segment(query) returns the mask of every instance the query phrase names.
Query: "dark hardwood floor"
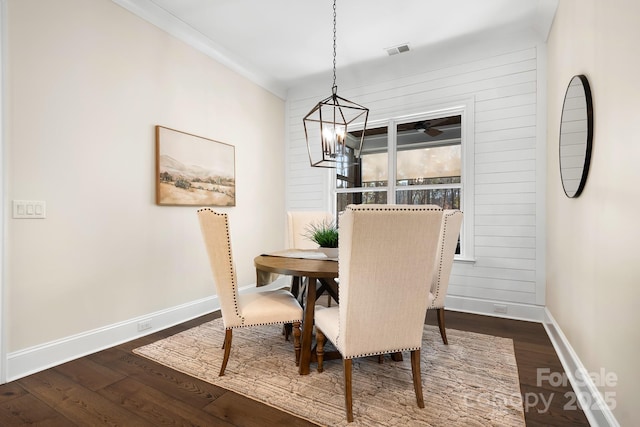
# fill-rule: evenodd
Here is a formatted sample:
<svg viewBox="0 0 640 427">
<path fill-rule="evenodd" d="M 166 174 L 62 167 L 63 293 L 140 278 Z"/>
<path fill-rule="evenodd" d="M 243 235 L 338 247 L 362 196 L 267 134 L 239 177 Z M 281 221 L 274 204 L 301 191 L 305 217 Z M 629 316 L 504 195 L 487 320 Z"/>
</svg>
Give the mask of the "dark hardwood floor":
<svg viewBox="0 0 640 427">
<path fill-rule="evenodd" d="M 308 426 L 312 424 L 270 407 L 165 367 L 132 353 L 132 349 L 216 318 L 220 314 L 214 313 L 153 334 L 55 367 L 0 386 L 0 427 L 32 425 L 47 426 L 155 426 L 166 425 L 237 426 Z M 571 408 L 570 387 L 551 387 L 547 381 L 539 381 L 537 370 L 546 368 L 551 372 L 563 373 L 560 362 L 542 326 L 536 323 L 503 319 L 448 311 L 445 318 L 449 328 L 513 338 L 525 409 L 526 426 L 589 426 L 582 410 Z M 435 313 L 428 313 L 427 323 L 436 324 Z M 428 387 L 424 387 L 425 399 L 428 399 Z"/>
</svg>

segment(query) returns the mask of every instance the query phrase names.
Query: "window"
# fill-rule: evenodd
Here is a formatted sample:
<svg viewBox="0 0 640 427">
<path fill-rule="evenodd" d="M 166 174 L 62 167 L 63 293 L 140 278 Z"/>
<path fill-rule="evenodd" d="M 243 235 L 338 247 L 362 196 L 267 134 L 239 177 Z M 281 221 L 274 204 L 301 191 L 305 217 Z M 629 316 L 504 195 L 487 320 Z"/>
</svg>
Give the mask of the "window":
<svg viewBox="0 0 640 427">
<path fill-rule="evenodd" d="M 336 168 L 335 193 L 336 212 L 342 212 L 348 204 L 408 204 L 417 205 L 434 204 L 446 209 L 462 209 L 465 213 L 463 231 L 469 224 L 467 217 L 471 203 L 463 199 L 465 185 L 469 185 L 469 168 L 465 169 L 471 162 L 465 160 L 468 149 L 463 142 L 468 134 L 464 128 L 469 122 L 465 116 L 467 109 L 463 107 L 425 114 L 376 122 L 366 129 L 360 164 L 355 166 Z M 461 233 L 461 243 L 456 253 L 463 257 L 471 257 L 470 238 Z M 359 139 L 361 134 L 360 130 L 349 132 L 348 138 Z"/>
</svg>

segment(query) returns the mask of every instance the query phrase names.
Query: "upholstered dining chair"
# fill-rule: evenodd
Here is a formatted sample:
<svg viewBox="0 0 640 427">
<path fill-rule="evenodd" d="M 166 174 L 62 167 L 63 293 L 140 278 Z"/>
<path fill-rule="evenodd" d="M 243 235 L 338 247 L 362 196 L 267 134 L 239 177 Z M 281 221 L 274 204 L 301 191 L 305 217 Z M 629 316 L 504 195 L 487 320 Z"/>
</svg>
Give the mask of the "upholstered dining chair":
<svg viewBox="0 0 640 427">
<path fill-rule="evenodd" d="M 306 236 L 311 224 L 317 224 L 323 222 L 329 222 L 333 221 L 333 216 L 331 212 L 325 211 L 287 211 L 288 237 L 288 245 L 289 249 L 315 249 L 319 246 Z M 293 277 L 291 287 L 294 294 L 297 294 L 299 287 L 304 284 L 300 283 L 300 278 Z M 327 295 L 327 305 L 331 306 L 331 296 Z"/>
<path fill-rule="evenodd" d="M 428 308 L 437 310 L 437 317 L 440 333 L 444 344 L 448 344 L 445 327 L 445 315 L 444 304 L 457 245 L 463 217 L 463 213 L 459 210 L 444 210 L 440 233 L 438 241 L 435 270 L 431 287 L 431 291 L 433 298 Z"/>
<path fill-rule="evenodd" d="M 333 215 L 327 211 L 287 211 L 288 237 L 288 245 L 290 249 L 316 249 L 318 245 L 306 237 L 309 225 L 313 223 L 317 223 L 325 221 L 329 222 L 333 220 Z"/>
<path fill-rule="evenodd" d="M 340 305 L 329 308 L 318 307 L 315 313 L 318 371 L 323 372 L 324 344 L 327 339 L 333 343 L 343 359 L 345 402 L 347 421 L 353 421 L 352 396 L 352 359 L 383 354 L 410 351 L 414 390 L 418 406 L 424 408 L 420 368 L 420 351 L 439 234 L 442 218 L 442 209 L 416 205 L 349 205 L 341 216 L 339 232 L 339 250 Z"/>
<path fill-rule="evenodd" d="M 232 253 L 229 224 L 227 214 L 216 212 L 208 208 L 201 208 L 197 212 L 206 249 L 208 255 L 221 310 L 225 332 L 224 345 L 224 355 L 219 375 L 223 377 L 230 354 L 233 329 L 238 328 L 262 325 L 291 323 L 293 327 L 294 345 L 296 366 L 299 362 L 300 352 L 300 326 L 303 316 L 303 312 L 300 305 L 290 292 L 282 289 L 244 294 L 239 294 L 234 263 Z"/>
</svg>

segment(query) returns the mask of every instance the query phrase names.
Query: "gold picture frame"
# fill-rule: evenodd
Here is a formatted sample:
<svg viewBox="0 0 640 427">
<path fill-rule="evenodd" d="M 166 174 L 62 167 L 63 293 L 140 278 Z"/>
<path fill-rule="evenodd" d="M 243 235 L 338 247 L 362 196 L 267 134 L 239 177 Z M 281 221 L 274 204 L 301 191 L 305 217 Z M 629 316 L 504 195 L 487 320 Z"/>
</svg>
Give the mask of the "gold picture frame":
<svg viewBox="0 0 640 427">
<path fill-rule="evenodd" d="M 181 206 L 235 206 L 236 202 L 235 191 L 235 146 L 161 126 L 155 126 L 156 142 L 156 203 L 160 205 Z"/>
</svg>

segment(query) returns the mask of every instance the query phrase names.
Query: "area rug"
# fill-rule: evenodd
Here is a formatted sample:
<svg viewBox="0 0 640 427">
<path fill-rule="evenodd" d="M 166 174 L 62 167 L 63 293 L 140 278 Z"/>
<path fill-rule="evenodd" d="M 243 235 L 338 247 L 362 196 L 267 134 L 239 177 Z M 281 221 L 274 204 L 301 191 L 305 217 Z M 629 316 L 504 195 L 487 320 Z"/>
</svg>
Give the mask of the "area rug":
<svg viewBox="0 0 640 427">
<path fill-rule="evenodd" d="M 522 402 L 512 339 L 447 329 L 449 345 L 443 345 L 437 328 L 425 325 L 421 357 L 422 378 L 425 408 L 418 408 L 413 387 L 409 353 L 404 354 L 404 362 L 395 362 L 388 358 L 380 365 L 377 357 L 355 359 L 353 365 L 353 400 L 354 422 L 347 424 L 344 405 L 342 361 L 338 360 L 325 361 L 324 373 L 318 373 L 314 363 L 310 375 L 300 376 L 295 365 L 292 342 L 285 341 L 280 326 L 265 326 L 234 330 L 231 354 L 224 377 L 217 376 L 224 352 L 221 348 L 224 332 L 221 318 L 133 350 L 138 354 L 179 371 L 285 411 L 323 426 L 525 426 Z"/>
</svg>

